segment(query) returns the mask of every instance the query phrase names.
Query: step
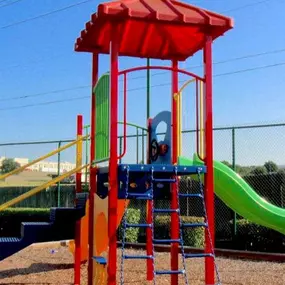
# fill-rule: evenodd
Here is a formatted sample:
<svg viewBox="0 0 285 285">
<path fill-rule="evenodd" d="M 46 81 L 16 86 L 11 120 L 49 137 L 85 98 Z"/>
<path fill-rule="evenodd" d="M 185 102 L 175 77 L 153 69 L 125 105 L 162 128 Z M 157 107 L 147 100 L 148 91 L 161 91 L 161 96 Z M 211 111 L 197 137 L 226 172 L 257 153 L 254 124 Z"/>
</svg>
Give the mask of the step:
<svg viewBox="0 0 285 285">
<path fill-rule="evenodd" d="M 74 222 L 84 216 L 85 213 L 85 209 L 72 207 L 65 207 L 67 208 L 61 207 L 55 207 L 50 209 L 50 220 L 53 222 Z"/>
<path fill-rule="evenodd" d="M 207 229 L 208 225 L 207 223 L 185 223 L 180 226 L 183 228 L 189 228 L 202 227 L 206 227 Z"/>
<path fill-rule="evenodd" d="M 136 224 L 126 223 L 126 227 L 129 228 L 152 228 L 152 224 Z"/>
<path fill-rule="evenodd" d="M 212 254 L 201 253 L 197 253 L 195 254 L 185 254 L 184 257 L 188 259 L 193 258 L 199 258 L 212 257 L 213 259 L 214 255 Z"/>
<path fill-rule="evenodd" d="M 157 208 L 152 211 L 155 213 L 178 213 L 181 211 L 178 209 L 157 209 Z"/>
<path fill-rule="evenodd" d="M 160 178 L 162 179 L 158 178 L 154 178 L 151 180 L 155 183 L 174 183 L 178 181 L 176 179 L 168 178 L 170 179 L 166 178 Z"/>
<path fill-rule="evenodd" d="M 0 238 L 0 261 L 12 255 L 26 247 L 30 245 L 30 244 L 26 242 L 19 238 L 15 237 L 4 237 Z"/>
<path fill-rule="evenodd" d="M 196 193 L 198 194 L 191 194 L 179 193 L 180 198 L 181 197 L 188 198 L 203 198 L 205 197 L 201 194 Z"/>
<path fill-rule="evenodd" d="M 30 243 L 39 242 L 50 240 L 52 232 L 51 230 L 52 230 L 53 223 L 43 222 L 22 222 L 21 225 L 21 234 L 22 238 L 26 241 L 29 241 Z"/>
<path fill-rule="evenodd" d="M 155 271 L 155 274 L 158 275 L 172 275 L 185 274 L 185 270 L 162 270 L 160 271 Z"/>
<path fill-rule="evenodd" d="M 128 192 L 127 197 L 128 199 L 133 198 L 133 199 L 137 199 L 152 200 L 153 198 L 153 196 L 149 193 L 138 193 Z"/>
<path fill-rule="evenodd" d="M 181 243 L 181 239 L 155 239 L 154 238 L 153 243 L 157 244 L 170 243 Z"/>
<path fill-rule="evenodd" d="M 1 237 L 0 239 L 0 243 L 16 243 L 21 241 L 21 239 L 16 237 Z"/>
<path fill-rule="evenodd" d="M 153 259 L 155 258 L 151 255 L 124 255 L 123 258 L 126 259 L 145 259 L 143 260 L 149 259 Z"/>
</svg>

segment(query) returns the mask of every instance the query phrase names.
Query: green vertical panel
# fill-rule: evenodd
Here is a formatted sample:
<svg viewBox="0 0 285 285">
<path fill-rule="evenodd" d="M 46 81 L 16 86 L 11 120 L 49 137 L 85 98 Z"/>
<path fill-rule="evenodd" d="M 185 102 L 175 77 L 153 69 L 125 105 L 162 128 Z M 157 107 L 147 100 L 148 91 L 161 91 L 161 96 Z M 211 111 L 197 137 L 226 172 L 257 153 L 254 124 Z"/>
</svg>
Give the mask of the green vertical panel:
<svg viewBox="0 0 285 285">
<path fill-rule="evenodd" d="M 98 81 L 94 89 L 93 96 L 96 96 L 96 104 L 95 109 L 96 107 L 95 125 L 96 129 L 95 138 L 95 160 L 103 159 L 109 157 L 109 110 L 110 106 L 109 85 L 109 74 L 104 74 Z"/>
</svg>

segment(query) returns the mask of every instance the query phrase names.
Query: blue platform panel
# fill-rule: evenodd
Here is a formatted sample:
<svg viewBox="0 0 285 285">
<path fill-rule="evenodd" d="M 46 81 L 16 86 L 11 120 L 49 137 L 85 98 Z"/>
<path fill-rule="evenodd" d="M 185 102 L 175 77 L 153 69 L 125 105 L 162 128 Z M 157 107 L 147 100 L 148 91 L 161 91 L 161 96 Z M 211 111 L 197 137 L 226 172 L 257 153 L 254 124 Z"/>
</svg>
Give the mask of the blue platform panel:
<svg viewBox="0 0 285 285">
<path fill-rule="evenodd" d="M 119 183 L 118 196 L 119 199 L 126 199 L 126 183 L 128 178 L 129 185 L 128 187 L 129 199 L 148 199 L 147 193 L 150 191 L 151 183 L 150 177 L 153 170 L 153 191 L 154 196 L 148 198 L 161 199 L 170 199 L 170 194 L 171 184 L 176 183 L 176 179 L 175 175 L 180 176 L 187 176 L 197 174 L 197 172 L 204 173 L 206 172 L 206 166 L 185 166 L 181 165 L 175 166 L 171 164 L 120 164 L 118 167 L 118 179 Z M 97 185 L 97 195 L 103 199 L 107 197 L 109 189 L 108 178 L 109 167 L 98 168 Z"/>
</svg>

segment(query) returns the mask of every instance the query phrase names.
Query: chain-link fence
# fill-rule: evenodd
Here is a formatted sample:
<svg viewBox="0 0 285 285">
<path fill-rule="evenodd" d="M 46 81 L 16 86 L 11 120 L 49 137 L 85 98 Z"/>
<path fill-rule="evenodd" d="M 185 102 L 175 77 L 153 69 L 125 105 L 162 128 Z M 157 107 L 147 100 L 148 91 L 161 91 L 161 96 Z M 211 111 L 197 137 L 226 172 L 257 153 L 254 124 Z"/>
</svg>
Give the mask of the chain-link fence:
<svg viewBox="0 0 285 285">
<path fill-rule="evenodd" d="M 285 144 L 285 124 L 273 124 L 264 125 L 218 128 L 214 129 L 214 159 L 223 162 L 237 172 L 260 196 L 276 206 L 285 208 L 285 159 L 282 149 Z M 220 247 L 228 247 L 240 249 L 248 249 L 284 252 L 282 235 L 276 232 L 253 223 L 236 214 L 217 197 L 215 197 L 216 245 Z M 63 145 L 69 141 L 47 141 L 43 142 L 0 144 L 0 157 L 23 158 L 33 159 Z M 44 207 L 48 205 L 61 206 L 69 206 L 72 202 L 75 189 L 73 184 L 66 188 L 62 183 L 54 186 L 50 189 L 27 200 L 22 207 Z M 126 155 L 121 159 L 120 163 L 147 163 L 147 131 L 137 126 L 128 126 L 128 132 L 132 134 L 127 136 Z M 45 171 L 31 171 L 31 173 L 26 173 L 28 182 L 20 182 L 21 176 L 13 177 L 18 181 L 1 181 L 2 193 L 0 197 L 0 204 L 16 193 L 23 193 L 32 186 L 38 184 L 43 179 L 39 173 Z M 190 198 L 180 199 L 181 213 L 184 219 L 188 217 L 196 219 L 203 216 L 202 204 Z M 196 131 L 183 131 L 183 142 L 182 155 L 191 158 L 196 151 Z M 75 164 L 75 147 L 51 158 L 50 162 L 57 164 L 56 169 L 64 169 L 65 163 Z M 185 179 L 180 182 L 180 192 L 185 193 L 195 193 L 199 191 L 197 181 L 189 179 Z M 132 201 L 131 208 L 139 209 L 141 221 L 145 220 L 145 203 L 141 201 Z M 160 232 L 169 233 L 168 223 L 170 218 L 166 216 L 157 220 L 155 224 L 160 224 Z M 124 137 L 118 137 L 118 149 L 121 154 L 124 148 Z M 169 208 L 169 201 L 155 201 L 157 207 Z M 84 162 L 89 160 L 89 146 L 85 144 L 83 158 Z M 145 231 L 140 231 L 137 240 L 141 242 L 145 241 Z M 200 245 L 202 242 L 191 241 L 190 245 Z M 84 184 L 88 190 L 88 181 L 83 178 Z"/>
<path fill-rule="evenodd" d="M 285 208 L 285 158 L 282 151 L 283 146 L 285 142 L 285 124 L 272 124 L 270 125 L 262 125 L 218 128 L 214 130 L 214 160 L 221 161 L 238 173 L 262 198 L 279 207 Z M 234 212 L 221 200 L 215 195 L 215 214 L 216 236 L 216 243 L 218 247 L 264 251 L 281 252 L 285 252 L 283 244 L 283 235 L 274 231 L 249 221 Z M 203 216 L 203 210 L 202 203 L 192 198 L 180 198 L 181 216 L 186 217 L 198 218 Z M 192 157 L 196 150 L 196 135 L 195 131 L 183 131 L 183 144 L 182 155 Z M 198 193 L 198 182 L 190 179 L 186 179 L 180 182 L 180 191 L 183 193 Z M 131 207 L 141 209 L 141 213 L 145 213 L 145 205 L 141 202 L 133 202 Z M 165 220 L 169 221 L 169 217 L 164 217 L 164 220 L 160 219 L 156 222 L 163 224 L 165 232 L 169 232 Z M 156 206 L 167 208 L 169 205 L 169 201 L 156 201 Z M 190 245 L 199 245 L 202 243 L 190 241 Z M 137 239 L 144 240 L 144 235 L 141 233 Z"/>
<path fill-rule="evenodd" d="M 1 204 L 27 192 L 37 186 L 47 183 L 58 176 L 75 168 L 76 164 L 75 160 L 76 156 L 76 145 L 69 148 L 48 158 L 38 162 L 30 166 L 20 173 L 10 176 L 0 181 L 0 204 Z M 73 140 L 63 140 L 61 141 L 46 141 L 28 142 L 6 143 L 0 144 L 0 161 L 2 173 L 10 172 L 15 167 L 23 166 L 40 157 L 50 152 L 59 149 Z M 44 190 L 29 198 L 28 198 L 17 204 L 13 207 L 36 208 L 46 208 L 59 206 L 60 207 L 69 207 L 74 205 L 75 191 L 75 175 L 65 179 L 58 183 L 51 185 Z M 85 147 L 89 143 L 85 139 L 83 150 L 83 164 L 88 163 L 89 158 L 89 148 Z M 82 178 L 84 189 L 88 190 L 88 182 L 85 178 L 89 177 L 83 173 Z"/>
</svg>

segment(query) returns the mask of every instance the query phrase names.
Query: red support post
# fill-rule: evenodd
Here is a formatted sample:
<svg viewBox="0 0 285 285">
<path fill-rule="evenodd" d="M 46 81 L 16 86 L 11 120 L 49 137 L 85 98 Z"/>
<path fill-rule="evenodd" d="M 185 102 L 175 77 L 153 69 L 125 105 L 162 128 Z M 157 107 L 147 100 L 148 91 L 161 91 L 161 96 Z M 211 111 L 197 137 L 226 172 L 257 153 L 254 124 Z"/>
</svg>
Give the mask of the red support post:
<svg viewBox="0 0 285 285">
<path fill-rule="evenodd" d="M 146 247 L 147 255 L 151 255 L 152 256 L 154 255 L 153 248 L 153 237 L 152 239 L 153 231 L 153 227 L 151 228 L 147 228 L 146 231 Z M 153 224 L 153 205 L 152 201 L 148 200 L 147 199 L 146 205 L 147 209 L 146 214 L 146 220 L 147 224 Z M 147 280 L 149 281 L 153 280 L 154 276 L 154 260 L 152 259 L 147 259 Z M 147 163 L 150 164 L 150 154 L 151 148 L 150 150 L 151 130 L 151 120 L 153 119 L 148 118 L 148 146 L 147 159 Z"/>
<path fill-rule="evenodd" d="M 90 167 L 89 184 L 89 224 L 88 229 L 89 227 L 88 240 L 89 247 L 88 262 L 88 285 L 93 285 L 93 264 L 94 244 L 93 246 L 94 238 L 94 202 L 96 190 L 96 168 Z M 91 98 L 91 119 L 90 126 L 91 124 L 90 141 L 90 166 L 95 159 L 95 148 L 96 138 L 95 140 L 96 126 L 95 122 L 96 114 L 96 97 L 93 93 L 93 89 L 96 84 L 98 80 L 98 69 L 99 57 L 97 53 L 94 53 L 92 60 L 92 75 Z"/>
<path fill-rule="evenodd" d="M 205 231 L 206 239 L 206 247 L 205 249 L 206 253 L 211 253 L 212 249 L 211 247 L 214 246 L 214 187 L 213 164 L 213 127 L 212 92 L 212 37 L 207 35 L 204 50 L 204 62 L 205 84 L 205 93 L 206 97 L 205 108 L 206 120 L 205 124 L 206 144 L 205 163 L 207 168 L 207 172 L 205 176 L 205 201 L 208 218 L 210 238 Z M 214 262 L 213 258 L 205 258 L 205 278 L 206 284 L 215 284 L 215 279 Z M 210 244 L 212 239 L 212 245 Z"/>
<path fill-rule="evenodd" d="M 172 67 L 174 71 L 172 71 L 172 92 L 171 96 L 172 100 L 172 163 L 177 165 L 178 154 L 178 150 L 177 133 L 178 129 L 177 114 L 177 102 L 174 98 L 174 94 L 178 92 L 178 74 L 177 70 L 178 68 L 178 64 L 177 60 L 172 62 Z M 171 213 L 171 239 L 179 239 L 179 217 L 177 212 L 173 212 L 175 213 Z M 179 244 L 174 242 L 171 246 L 171 270 L 178 270 L 178 264 Z M 178 209 L 178 186 L 175 182 L 173 185 L 172 183 L 171 200 L 171 209 Z M 171 277 L 171 285 L 178 285 L 178 275 L 174 273 Z"/>
<path fill-rule="evenodd" d="M 117 238 L 116 234 L 117 212 L 118 184 L 118 176 L 117 178 L 118 167 L 118 101 L 118 45 L 116 29 L 113 29 L 113 35 L 111 43 L 111 70 L 110 74 L 111 78 L 111 84 L 110 88 L 111 92 L 111 99 L 110 122 L 111 126 L 110 137 L 110 152 L 109 175 L 109 188 L 108 211 L 108 225 L 109 247 L 108 270 L 108 285 L 116 285 L 117 257 Z"/>
<path fill-rule="evenodd" d="M 74 273 L 74 284 L 76 285 L 80 285 L 80 281 L 81 273 L 80 271 L 81 267 L 81 220 L 77 220 L 76 222 L 75 231 L 75 252 Z M 77 167 L 82 165 L 82 141 L 77 142 L 76 159 L 76 165 Z M 82 115 L 78 115 L 77 118 L 77 139 L 81 138 L 83 133 L 83 119 Z M 82 174 L 80 170 L 79 172 L 76 173 L 76 193 L 78 193 L 82 192 L 82 188 L 81 179 Z"/>
</svg>

